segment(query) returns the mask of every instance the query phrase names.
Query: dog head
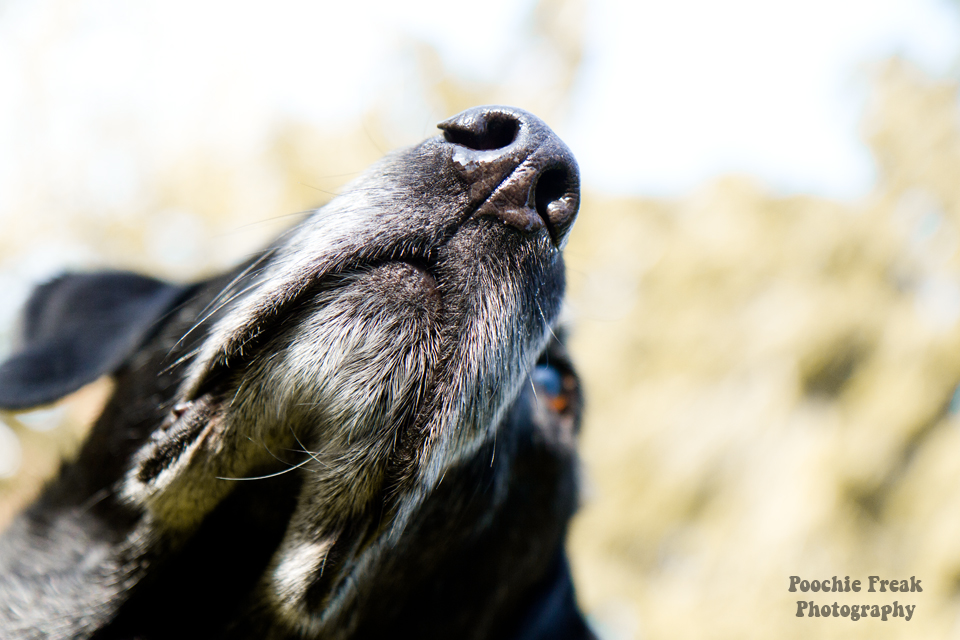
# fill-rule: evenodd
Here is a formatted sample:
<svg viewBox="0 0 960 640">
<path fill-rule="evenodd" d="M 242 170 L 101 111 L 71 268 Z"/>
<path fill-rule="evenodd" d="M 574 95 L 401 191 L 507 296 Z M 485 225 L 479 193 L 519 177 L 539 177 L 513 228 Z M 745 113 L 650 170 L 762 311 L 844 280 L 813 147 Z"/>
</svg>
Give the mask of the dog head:
<svg viewBox="0 0 960 640">
<path fill-rule="evenodd" d="M 133 434 L 108 466 L 115 467 L 80 493 L 107 489 L 114 509 L 126 513 L 126 558 L 159 557 L 185 547 L 243 480 L 288 473 L 300 476 L 279 540 L 256 587 L 276 615 L 301 632 L 330 635 L 358 590 L 349 588 L 379 571 L 389 550 L 402 546 L 447 473 L 468 463 L 512 423 L 535 421 L 528 387 L 537 361 L 550 351 L 558 362 L 565 361 L 552 337 L 564 289 L 562 250 L 579 205 L 579 173 L 571 152 L 538 118 L 515 108 L 487 107 L 469 110 L 439 125 L 443 134 L 385 157 L 323 207 L 236 273 L 197 285 L 179 286 L 125 273 L 67 276 L 39 288 L 25 311 L 21 350 L 0 368 L 0 408 L 17 409 L 49 403 L 102 375 L 117 373 L 117 391 L 91 437 L 100 447 L 123 422 Z M 553 417 L 573 430 L 575 397 L 569 367 L 560 372 L 557 393 L 570 395 Z M 76 475 L 102 457 L 90 442 L 73 468 Z"/>
</svg>

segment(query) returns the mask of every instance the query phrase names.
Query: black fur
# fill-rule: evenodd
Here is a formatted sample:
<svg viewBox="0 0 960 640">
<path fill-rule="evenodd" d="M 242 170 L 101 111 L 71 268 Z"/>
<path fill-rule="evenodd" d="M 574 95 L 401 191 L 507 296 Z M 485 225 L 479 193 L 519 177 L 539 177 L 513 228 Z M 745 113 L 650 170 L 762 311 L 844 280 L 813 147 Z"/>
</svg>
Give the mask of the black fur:
<svg viewBox="0 0 960 640">
<path fill-rule="evenodd" d="M 116 389 L 78 456 L 0 539 L 0 638 L 193 639 L 434 637 L 579 640 L 592 637 L 577 608 L 563 543 L 577 500 L 577 462 L 574 447 L 582 402 L 577 379 L 560 340 L 551 336 L 563 288 L 561 248 L 579 204 L 577 168 L 568 150 L 538 119 L 517 109 L 492 107 L 473 109 L 442 124 L 445 135 L 389 157 L 329 208 L 235 272 L 188 287 L 122 273 L 65 276 L 36 290 L 25 314 L 21 350 L 0 368 L 0 408 L 20 409 L 50 402 L 105 374 L 115 375 Z M 385 351 L 401 360 L 373 373 L 364 368 Z M 550 384 L 533 384 L 533 366 L 544 367 Z M 350 375 L 363 384 L 333 393 Z M 333 374 L 323 367 L 328 357 L 340 364 Z M 318 250 L 313 228 L 327 231 Z"/>
</svg>

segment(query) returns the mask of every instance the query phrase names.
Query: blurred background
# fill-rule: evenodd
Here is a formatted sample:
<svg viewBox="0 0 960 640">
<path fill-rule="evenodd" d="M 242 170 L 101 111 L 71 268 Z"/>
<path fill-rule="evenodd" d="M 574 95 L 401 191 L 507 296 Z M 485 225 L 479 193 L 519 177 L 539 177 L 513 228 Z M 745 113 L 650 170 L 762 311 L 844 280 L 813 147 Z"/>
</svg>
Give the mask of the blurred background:
<svg viewBox="0 0 960 640">
<path fill-rule="evenodd" d="M 10 349 L 18 312 L 31 287 L 64 269 L 125 268 L 185 281 L 227 269 L 261 247 L 385 152 L 435 134 L 434 123 L 477 103 L 511 103 L 539 114 L 569 143 L 580 160 L 584 181 L 583 209 L 567 250 L 572 346 L 590 402 L 582 437 L 585 496 L 569 542 L 581 603 L 604 640 L 636 638 L 960 638 L 960 213 L 960 4 L 946 0 L 673 1 L 531 0 L 270 3 L 200 0 L 0 0 L 0 357 Z M 103 380 L 50 409 L 1 417 L 0 430 L 0 527 L 76 449 L 110 386 Z M 913 620 L 795 618 L 797 595 L 787 592 L 790 577 L 921 578 L 924 593 L 803 596 L 820 604 L 915 604 Z"/>
</svg>

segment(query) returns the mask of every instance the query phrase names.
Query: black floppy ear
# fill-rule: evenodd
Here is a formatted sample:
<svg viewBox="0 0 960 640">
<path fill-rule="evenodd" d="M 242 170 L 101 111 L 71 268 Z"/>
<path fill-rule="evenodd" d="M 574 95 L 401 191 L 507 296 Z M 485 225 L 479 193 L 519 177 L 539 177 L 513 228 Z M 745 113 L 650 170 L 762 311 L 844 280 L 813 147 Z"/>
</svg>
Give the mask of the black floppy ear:
<svg viewBox="0 0 960 640">
<path fill-rule="evenodd" d="M 124 272 L 103 272 L 87 274 L 66 274 L 38 287 L 30 297 L 23 314 L 19 350 L 0 367 L 0 409 L 24 409 L 51 403 L 106 374 L 116 371 L 156 328 L 164 315 L 174 307 L 187 291 L 187 287 L 169 284 L 152 278 Z"/>
</svg>

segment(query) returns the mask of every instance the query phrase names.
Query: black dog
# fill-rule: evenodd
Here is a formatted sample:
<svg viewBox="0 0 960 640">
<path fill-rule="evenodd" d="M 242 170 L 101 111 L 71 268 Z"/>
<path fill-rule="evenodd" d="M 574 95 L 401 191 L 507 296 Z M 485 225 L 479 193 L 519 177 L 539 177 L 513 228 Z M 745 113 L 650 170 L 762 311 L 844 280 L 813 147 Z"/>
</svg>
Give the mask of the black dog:
<svg viewBox="0 0 960 640">
<path fill-rule="evenodd" d="M 115 391 L 78 456 L 0 539 L 0 638 L 452 638 L 591 638 L 575 603 L 562 543 L 577 500 L 575 441 L 581 403 L 578 381 L 554 331 L 565 283 L 561 251 L 579 205 L 579 174 L 573 155 L 542 121 L 516 108 L 473 108 L 439 125 L 444 134 L 384 158 L 339 196 L 238 271 L 185 287 L 127 273 L 69 274 L 40 287 L 26 306 L 20 351 L 0 368 L 0 408 L 22 409 L 50 403 L 105 374 L 115 375 Z"/>
</svg>

